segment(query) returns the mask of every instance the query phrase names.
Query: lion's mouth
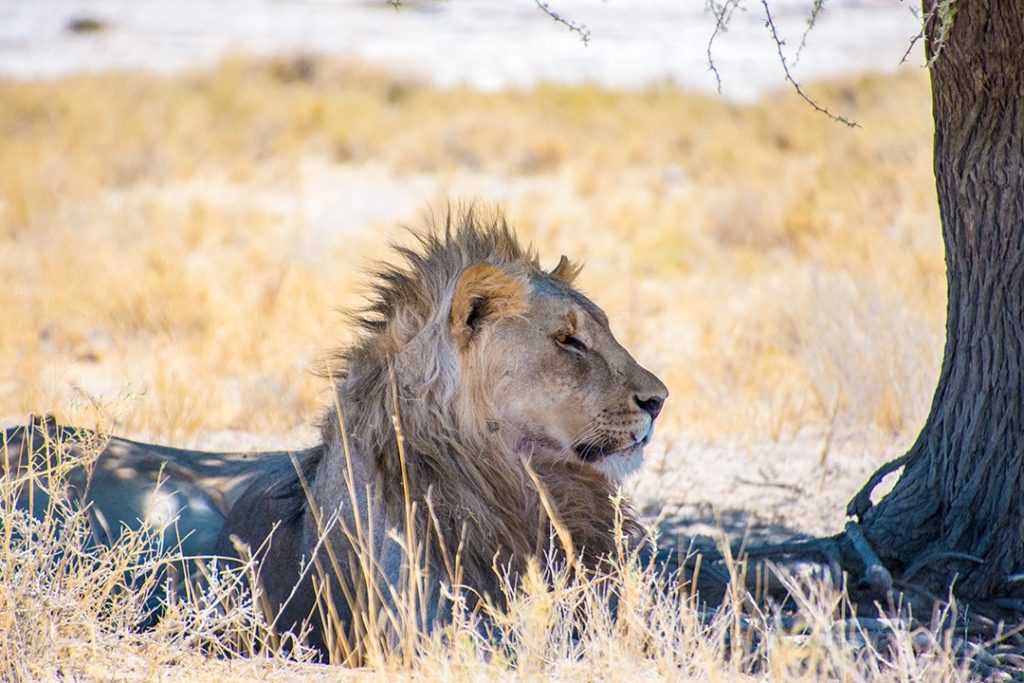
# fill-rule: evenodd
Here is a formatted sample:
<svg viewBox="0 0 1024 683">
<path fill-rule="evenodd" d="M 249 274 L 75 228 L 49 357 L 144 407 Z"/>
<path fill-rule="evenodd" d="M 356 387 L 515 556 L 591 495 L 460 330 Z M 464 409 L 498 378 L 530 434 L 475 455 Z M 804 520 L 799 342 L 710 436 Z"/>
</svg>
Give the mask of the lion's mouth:
<svg viewBox="0 0 1024 683">
<path fill-rule="evenodd" d="M 578 456 L 585 462 L 596 462 L 602 460 L 610 453 L 616 451 L 612 450 L 608 450 L 608 445 L 603 444 L 583 443 L 575 446 L 574 449 Z"/>
<path fill-rule="evenodd" d="M 583 462 L 597 463 L 611 456 L 631 453 L 636 449 L 642 449 L 650 442 L 653 430 L 649 430 L 641 439 L 626 445 L 616 448 L 614 443 L 607 441 L 592 443 L 585 443 L 577 444 L 573 449 Z"/>
</svg>

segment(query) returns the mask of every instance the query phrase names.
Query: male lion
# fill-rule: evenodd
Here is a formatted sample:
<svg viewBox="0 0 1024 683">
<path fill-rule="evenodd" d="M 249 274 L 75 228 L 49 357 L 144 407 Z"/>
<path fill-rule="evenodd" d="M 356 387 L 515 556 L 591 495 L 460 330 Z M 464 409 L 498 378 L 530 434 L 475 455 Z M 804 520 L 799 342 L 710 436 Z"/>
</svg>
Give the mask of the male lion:
<svg viewBox="0 0 1024 683">
<path fill-rule="evenodd" d="M 441 584 L 461 583 L 474 595 L 500 599 L 500 572 L 516 577 L 528 559 L 547 549 L 554 529 L 559 531 L 558 549 L 567 560 L 591 564 L 614 549 L 615 506 L 611 499 L 622 478 L 639 466 L 668 391 L 659 379 L 639 365 L 613 337 L 605 313 L 571 285 L 580 269 L 564 257 L 550 273 L 541 269 L 535 252 L 522 247 L 500 216 L 485 221 L 468 211 L 422 236 L 416 249 L 398 248 L 405 264 L 384 268 L 376 277 L 371 303 L 357 319 L 362 335 L 339 355 L 331 372 L 335 398 L 322 423 L 322 444 L 291 458 L 281 454 L 230 459 L 231 477 L 217 479 L 207 470 L 187 478 L 189 487 L 211 483 L 223 526 L 213 549 L 225 555 L 243 543 L 258 551 L 261 581 L 279 628 L 296 628 L 312 614 L 333 614 L 313 621 L 311 641 L 322 646 L 339 635 L 334 629 L 359 621 L 367 633 L 374 615 L 394 609 L 419 584 L 422 595 L 411 597 L 423 627 L 436 620 Z M 164 458 L 183 470 L 218 456 L 165 449 L 151 459 Z M 623 527 L 628 535 L 640 530 L 627 508 Z M 409 570 L 419 560 L 427 578 Z"/>
</svg>

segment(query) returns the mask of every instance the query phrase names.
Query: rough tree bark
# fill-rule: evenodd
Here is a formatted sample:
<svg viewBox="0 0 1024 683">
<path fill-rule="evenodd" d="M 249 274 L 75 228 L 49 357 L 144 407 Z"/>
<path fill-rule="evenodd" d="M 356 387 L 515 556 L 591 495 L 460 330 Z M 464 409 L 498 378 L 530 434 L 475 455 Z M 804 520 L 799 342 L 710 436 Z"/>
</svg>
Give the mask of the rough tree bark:
<svg viewBox="0 0 1024 683">
<path fill-rule="evenodd" d="M 946 253 L 948 292 L 946 343 L 940 378 L 927 421 L 911 450 L 892 465 L 905 465 L 896 487 L 873 508 L 868 497 L 876 478 L 850 503 L 849 512 L 859 518 L 864 535 L 893 574 L 943 593 L 952 584 L 958 596 L 982 600 L 997 595 L 1024 595 L 1024 319 L 1024 0 L 960 0 L 945 37 L 934 0 L 924 0 L 926 49 L 930 63 L 935 127 L 934 166 Z"/>
</svg>

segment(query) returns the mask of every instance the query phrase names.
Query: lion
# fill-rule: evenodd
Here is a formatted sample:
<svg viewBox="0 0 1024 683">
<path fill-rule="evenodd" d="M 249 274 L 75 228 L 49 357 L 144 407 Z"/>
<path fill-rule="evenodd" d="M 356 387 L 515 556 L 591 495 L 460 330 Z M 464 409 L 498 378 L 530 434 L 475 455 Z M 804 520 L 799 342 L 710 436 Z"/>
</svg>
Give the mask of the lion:
<svg viewBox="0 0 1024 683">
<path fill-rule="evenodd" d="M 335 386 L 335 403 L 322 422 L 323 448 L 295 476 L 257 483 L 238 501 L 224 532 L 258 548 L 276 525 L 284 525 L 288 540 L 277 547 L 271 539 L 262 580 L 273 605 L 285 608 L 284 623 L 296 622 L 311 611 L 312 587 L 293 592 L 302 561 L 328 563 L 322 541 L 333 548 L 335 572 L 348 577 L 359 554 L 376 557 L 372 581 L 387 586 L 404 586 L 408 552 L 401 534 L 435 532 L 443 540 L 427 550 L 426 569 L 442 579 L 454 561 L 444 553 L 460 546 L 461 582 L 478 594 L 494 598 L 500 593 L 498 566 L 515 575 L 545 542 L 552 523 L 563 525 L 583 561 L 594 562 L 614 549 L 615 507 L 611 499 L 623 477 L 637 468 L 668 393 L 664 383 L 644 368 L 614 339 L 605 313 L 572 285 L 580 269 L 564 256 L 550 273 L 541 269 L 536 252 L 522 247 L 500 215 L 482 222 L 470 211 L 421 236 L 417 249 L 399 249 L 405 267 L 387 267 L 377 276 L 372 302 L 358 320 L 362 335 L 339 355 L 329 374 Z M 427 595 L 426 621 L 433 620 L 434 595 Z M 628 512 L 624 528 L 632 534 L 640 528 Z M 352 585 L 335 587 L 334 593 L 352 594 Z M 421 512 L 414 521 L 406 519 L 414 505 Z"/>
<path fill-rule="evenodd" d="M 630 539 L 642 531 L 634 512 L 612 500 L 625 476 L 638 469 L 669 391 L 656 376 L 639 365 L 612 335 L 606 314 L 573 285 L 581 268 L 564 256 L 550 272 L 541 268 L 536 251 L 522 246 L 500 213 L 484 217 L 471 210 L 452 214 L 420 235 L 415 248 L 395 248 L 404 264 L 384 267 L 375 276 L 370 304 L 354 317 L 359 333 L 354 342 L 334 355 L 327 376 L 333 384 L 333 401 L 321 422 L 322 444 L 296 455 L 253 456 L 218 499 L 224 501 L 212 552 L 227 556 L 248 545 L 260 562 L 259 579 L 278 629 L 299 632 L 306 623 L 310 643 L 325 648 L 353 623 L 364 624 L 411 598 L 419 625 L 428 628 L 444 615 L 441 596 L 457 584 L 477 599 L 501 601 L 503 580 L 523 574 L 529 561 L 551 551 L 567 562 L 593 567 L 616 548 L 615 527 Z M 408 595 L 417 579 L 422 590 L 419 596 Z"/>
</svg>

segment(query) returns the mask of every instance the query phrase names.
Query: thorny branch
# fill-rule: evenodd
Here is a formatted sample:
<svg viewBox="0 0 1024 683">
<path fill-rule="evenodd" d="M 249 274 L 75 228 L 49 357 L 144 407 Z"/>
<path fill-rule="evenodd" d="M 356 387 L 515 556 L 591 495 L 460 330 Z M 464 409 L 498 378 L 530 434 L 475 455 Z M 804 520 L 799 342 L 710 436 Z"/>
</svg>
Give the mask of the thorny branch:
<svg viewBox="0 0 1024 683">
<path fill-rule="evenodd" d="M 914 47 L 921 38 L 923 38 L 924 32 L 923 28 L 916 35 L 912 37 L 906 51 L 905 52 L 900 61 L 900 65 L 904 64 L 908 59 Z"/>
<path fill-rule="evenodd" d="M 835 114 L 820 105 L 806 94 L 792 75 L 783 50 L 784 41 L 780 37 L 777 30 L 769 7 L 768 0 L 761 0 L 766 19 L 766 26 L 769 30 L 776 46 L 779 59 L 783 68 L 785 79 L 791 84 L 798 95 L 815 110 L 824 114 L 833 120 L 844 124 L 852 128 L 860 128 L 859 124 L 843 116 Z"/>
<path fill-rule="evenodd" d="M 584 24 L 576 22 L 557 13 L 543 0 L 535 0 L 537 7 L 556 22 L 561 24 L 579 36 L 584 45 L 588 45 L 590 40 L 590 32 Z"/>
<path fill-rule="evenodd" d="M 807 39 L 810 33 L 815 26 L 818 16 L 824 5 L 825 0 L 814 0 L 811 12 L 806 22 L 806 27 L 801 37 L 800 43 L 794 57 L 794 66 L 798 63 L 805 47 Z"/>
<path fill-rule="evenodd" d="M 709 69 L 715 77 L 717 92 L 721 95 L 721 78 L 713 59 L 712 53 L 714 41 L 720 33 L 724 33 L 731 19 L 733 13 L 739 6 L 740 0 L 725 0 L 721 4 L 713 0 L 708 0 L 707 10 L 711 12 L 715 20 L 715 27 L 709 39 L 706 49 L 707 61 Z"/>
<path fill-rule="evenodd" d="M 793 76 L 783 50 L 785 42 L 778 34 L 767 0 L 761 0 L 766 19 L 766 24 L 776 45 L 778 56 L 784 72 L 785 78 L 793 87 L 798 95 L 815 110 L 824 114 L 833 120 L 851 127 L 860 127 L 857 123 L 843 116 L 834 114 L 807 95 Z M 709 39 L 706 50 L 708 67 L 714 76 L 718 93 L 721 94 L 721 78 L 714 61 L 712 52 L 715 39 L 726 30 L 733 14 L 740 6 L 741 0 L 707 0 L 706 8 L 712 15 L 715 22 L 714 29 Z M 814 0 L 809 17 L 793 62 L 794 66 L 798 62 L 804 48 L 809 34 L 815 25 L 826 0 Z"/>
<path fill-rule="evenodd" d="M 924 37 L 925 16 L 912 4 L 907 7 L 909 11 L 913 16 L 921 27 L 917 34 L 911 37 L 906 50 L 899 63 L 901 65 L 907 62 L 916 44 Z"/>
</svg>

